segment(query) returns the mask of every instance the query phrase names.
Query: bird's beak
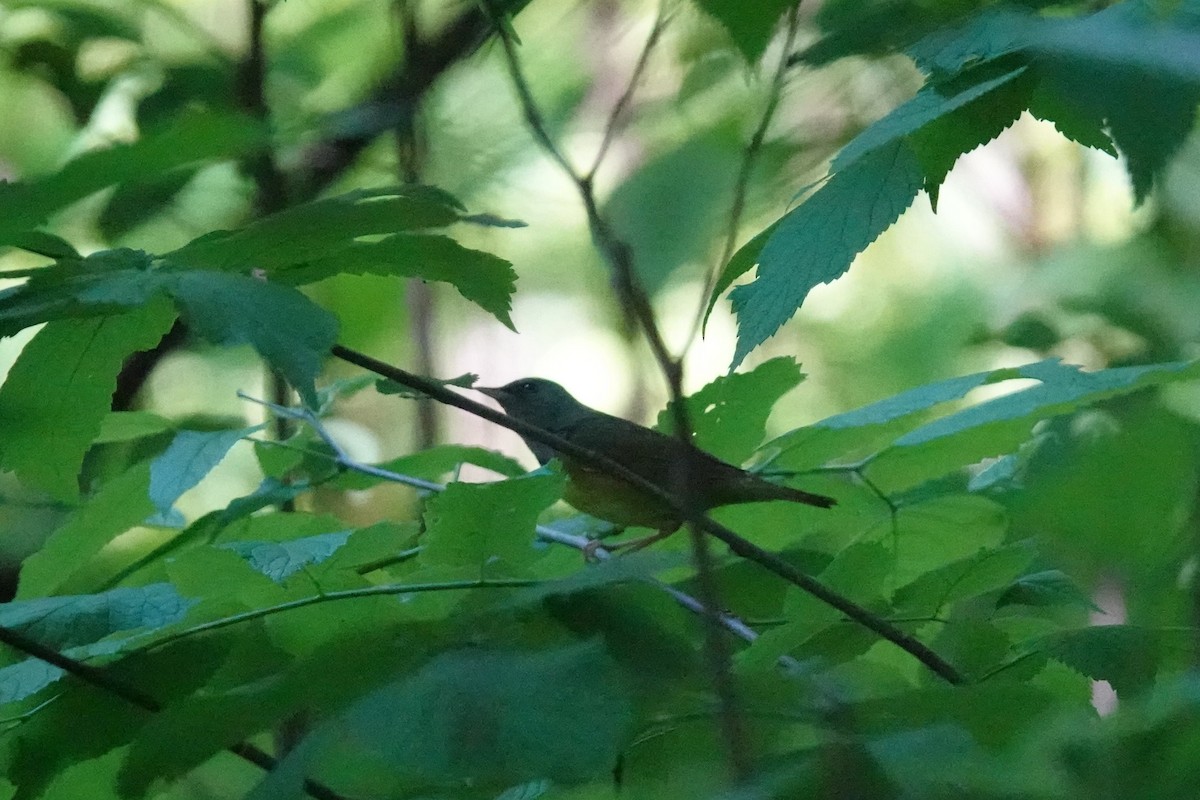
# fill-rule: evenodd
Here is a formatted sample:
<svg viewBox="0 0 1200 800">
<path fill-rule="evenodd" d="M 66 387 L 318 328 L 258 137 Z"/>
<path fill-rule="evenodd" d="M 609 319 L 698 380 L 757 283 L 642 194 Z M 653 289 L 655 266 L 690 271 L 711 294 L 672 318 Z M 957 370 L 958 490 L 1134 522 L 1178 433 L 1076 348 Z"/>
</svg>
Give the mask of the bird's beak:
<svg viewBox="0 0 1200 800">
<path fill-rule="evenodd" d="M 474 389 L 495 400 L 499 401 L 501 393 L 501 389 L 492 387 L 483 387 L 475 386 Z"/>
</svg>

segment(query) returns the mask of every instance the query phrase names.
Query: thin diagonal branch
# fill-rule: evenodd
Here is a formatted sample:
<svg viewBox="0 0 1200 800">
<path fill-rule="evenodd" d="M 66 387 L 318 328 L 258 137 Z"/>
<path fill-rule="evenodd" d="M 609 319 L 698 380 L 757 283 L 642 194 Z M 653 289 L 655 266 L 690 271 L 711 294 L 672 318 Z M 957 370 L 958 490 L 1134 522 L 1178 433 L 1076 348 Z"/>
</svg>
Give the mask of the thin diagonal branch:
<svg viewBox="0 0 1200 800">
<path fill-rule="evenodd" d="M 605 125 L 602 140 L 590 168 L 584 176 L 584 180 L 591 183 L 605 158 L 619 127 L 623 115 L 630 104 L 642 76 L 649 62 L 650 56 L 660 39 L 669 19 L 666 8 L 667 0 L 660 0 L 652 28 L 645 42 L 622 94 L 611 110 Z"/>
</svg>

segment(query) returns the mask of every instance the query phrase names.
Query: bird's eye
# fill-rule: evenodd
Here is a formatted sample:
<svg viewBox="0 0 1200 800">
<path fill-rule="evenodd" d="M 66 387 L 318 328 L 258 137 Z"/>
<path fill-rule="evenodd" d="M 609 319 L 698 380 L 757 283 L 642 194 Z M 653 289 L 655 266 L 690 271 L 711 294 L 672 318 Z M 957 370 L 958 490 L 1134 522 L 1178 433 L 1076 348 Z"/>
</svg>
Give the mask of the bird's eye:
<svg viewBox="0 0 1200 800">
<path fill-rule="evenodd" d="M 518 388 L 525 393 L 529 393 L 534 390 L 535 386 L 532 382 L 525 382 L 520 384 Z"/>
</svg>

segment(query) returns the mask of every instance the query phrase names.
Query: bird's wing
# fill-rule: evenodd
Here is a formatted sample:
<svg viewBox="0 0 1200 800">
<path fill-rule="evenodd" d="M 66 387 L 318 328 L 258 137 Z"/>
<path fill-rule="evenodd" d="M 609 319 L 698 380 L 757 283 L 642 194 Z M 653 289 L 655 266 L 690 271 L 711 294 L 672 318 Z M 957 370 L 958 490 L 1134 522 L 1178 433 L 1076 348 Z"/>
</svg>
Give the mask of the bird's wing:
<svg viewBox="0 0 1200 800">
<path fill-rule="evenodd" d="M 738 469 L 673 437 L 616 417 L 604 415 L 588 419 L 573 427 L 567 438 L 578 445 L 622 464 L 649 481 L 668 489 L 673 464 L 686 460 L 691 480 L 701 487 L 722 479 L 729 480 L 741 473 Z"/>
</svg>

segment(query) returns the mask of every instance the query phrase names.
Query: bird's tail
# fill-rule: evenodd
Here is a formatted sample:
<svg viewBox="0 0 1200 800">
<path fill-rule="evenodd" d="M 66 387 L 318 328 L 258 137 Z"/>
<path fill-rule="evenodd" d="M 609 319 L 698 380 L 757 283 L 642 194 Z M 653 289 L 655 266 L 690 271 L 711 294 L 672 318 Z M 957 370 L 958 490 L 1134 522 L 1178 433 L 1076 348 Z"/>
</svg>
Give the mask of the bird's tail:
<svg viewBox="0 0 1200 800">
<path fill-rule="evenodd" d="M 785 500 L 822 508 L 831 508 L 837 502 L 834 498 L 769 482 L 752 475 L 747 475 L 748 480 L 744 481 L 738 488 L 738 502 L 750 502 L 774 500 Z"/>
</svg>

